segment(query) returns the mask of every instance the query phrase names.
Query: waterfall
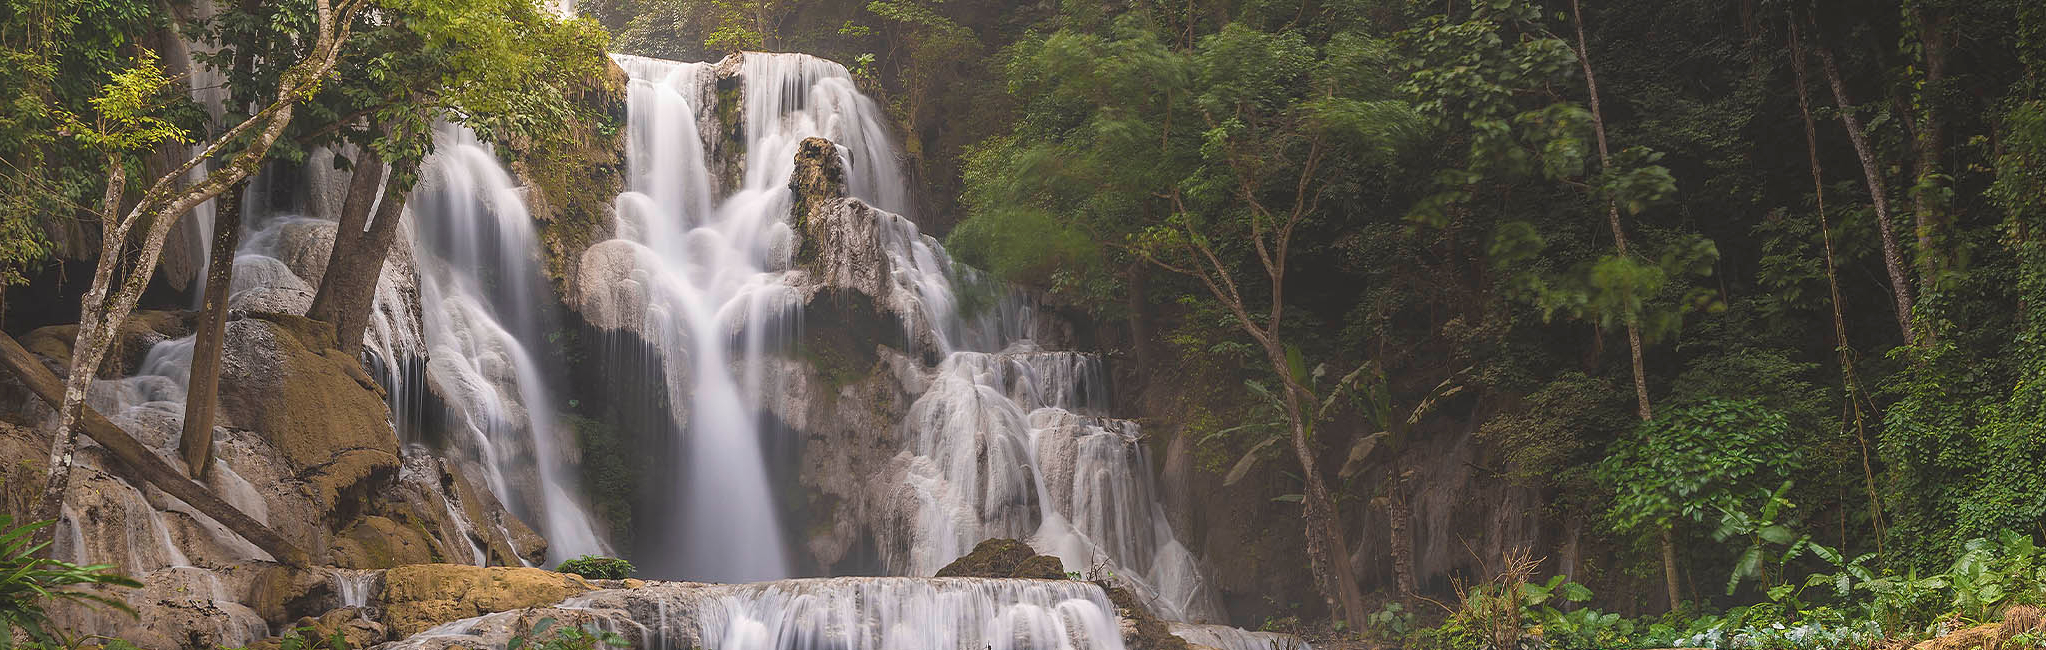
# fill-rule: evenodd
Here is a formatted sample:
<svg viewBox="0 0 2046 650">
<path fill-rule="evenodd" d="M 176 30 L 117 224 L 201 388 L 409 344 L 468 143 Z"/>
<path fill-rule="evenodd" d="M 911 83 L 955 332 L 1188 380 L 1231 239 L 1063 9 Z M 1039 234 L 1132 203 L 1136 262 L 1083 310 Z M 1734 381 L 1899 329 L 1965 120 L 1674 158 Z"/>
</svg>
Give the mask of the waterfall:
<svg viewBox="0 0 2046 650">
<path fill-rule="evenodd" d="M 1070 572 L 1111 572 L 1170 619 L 1219 619 L 1219 609 L 1188 551 L 1175 539 L 1156 497 L 1136 424 L 1109 418 L 1106 376 L 1096 355 L 1042 350 L 1027 338 L 1033 315 L 1026 302 L 996 286 L 993 308 L 964 313 L 958 282 L 990 283 L 947 257 L 941 245 L 898 214 L 908 209 L 908 190 L 879 107 L 859 93 L 843 66 L 805 55 L 748 53 L 718 64 L 678 63 L 614 54 L 631 79 L 628 133 L 630 187 L 616 200 L 619 239 L 592 247 L 584 265 L 605 268 L 597 282 L 586 281 L 585 312 L 601 326 L 637 332 L 661 358 L 683 471 L 672 485 L 676 525 L 662 533 L 679 546 L 675 557 L 641 558 L 641 564 L 674 577 L 728 581 L 772 579 L 789 575 L 762 448 L 762 396 L 779 394 L 775 386 L 763 386 L 765 354 L 786 347 L 799 290 L 791 287 L 790 182 L 800 141 L 819 136 L 836 143 L 850 195 L 871 206 L 889 288 L 885 308 L 900 319 L 910 341 L 923 341 L 942 358 L 902 424 L 903 459 L 871 481 L 894 481 L 891 520 L 912 526 L 873 525 L 885 569 L 899 575 L 930 575 L 986 537 L 1019 537 L 1062 559 Z M 736 182 L 726 178 L 734 156 L 744 156 Z M 743 104 L 731 105 L 734 80 Z"/>
<path fill-rule="evenodd" d="M 539 315 L 551 307 L 548 288 L 536 264 L 539 246 L 519 189 L 488 148 L 468 130 L 444 124 L 435 131 L 436 152 L 421 165 L 421 178 L 404 211 L 406 228 L 380 276 L 364 343 L 372 371 L 381 374 L 398 431 L 408 431 L 418 422 L 428 391 L 435 390 L 449 412 L 455 453 L 482 470 L 490 490 L 549 540 L 549 563 L 588 553 L 609 553 L 577 496 L 577 484 L 562 447 L 573 442 L 559 424 L 547 369 L 531 351 L 547 332 Z M 345 175 L 313 165 L 307 170 L 314 197 L 298 201 L 320 217 L 251 212 L 236 258 L 229 305 L 236 310 L 304 313 L 311 303 L 334 240 L 333 208 L 319 197 L 345 185 Z M 153 345 L 134 377 L 95 383 L 96 409 L 123 417 L 182 417 L 193 342 L 189 336 Z M 250 190 L 250 205 L 261 205 L 269 179 L 260 175 Z M 449 503 L 452 521 L 467 526 L 458 509 Z"/>
<path fill-rule="evenodd" d="M 529 349 L 545 335 L 543 319 L 550 291 L 538 267 L 539 243 L 519 189 L 488 148 L 469 131 L 445 125 L 436 131 L 436 151 L 421 166 L 421 180 L 407 204 L 417 263 L 427 376 L 456 416 L 456 448 L 484 468 L 489 488 L 525 519 L 536 524 L 549 543 L 549 563 L 585 554 L 608 552 L 577 497 L 571 471 L 560 448 L 574 443 L 554 412 L 556 399 L 541 363 Z"/>
<path fill-rule="evenodd" d="M 747 584 L 650 583 L 636 589 L 593 592 L 561 603 L 556 614 L 567 616 L 590 615 L 603 626 L 624 635 L 632 646 L 652 650 L 909 650 L 1123 650 L 1124 644 L 1115 609 L 1101 588 L 1085 582 L 965 578 L 881 578 L 865 577 L 785 580 Z M 447 623 L 386 647 L 398 650 L 501 646 L 512 635 L 524 632 L 515 613 L 498 613 Z"/>
</svg>

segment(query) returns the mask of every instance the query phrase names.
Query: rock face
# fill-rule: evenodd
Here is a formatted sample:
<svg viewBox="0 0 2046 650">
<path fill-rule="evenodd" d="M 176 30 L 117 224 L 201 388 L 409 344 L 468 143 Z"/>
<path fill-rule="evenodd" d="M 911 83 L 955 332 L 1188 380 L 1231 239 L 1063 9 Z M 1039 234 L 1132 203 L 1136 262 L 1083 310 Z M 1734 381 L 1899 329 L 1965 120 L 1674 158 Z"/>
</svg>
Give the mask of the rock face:
<svg viewBox="0 0 2046 650">
<path fill-rule="evenodd" d="M 223 380 L 213 468 L 204 481 L 210 490 L 314 555 L 315 562 L 372 567 L 447 560 L 518 564 L 540 560 L 547 545 L 474 481 L 418 448 L 401 452 L 378 385 L 367 377 L 358 361 L 332 350 L 331 328 L 295 315 L 259 314 L 231 321 L 223 352 Z M 66 603 L 53 607 L 53 617 L 69 630 L 113 634 L 151 648 L 245 646 L 304 616 L 320 616 L 346 604 L 334 570 L 285 568 L 271 563 L 266 554 L 175 498 L 128 480 L 105 450 L 84 439 L 55 533 L 54 556 L 81 564 L 106 563 L 143 582 L 144 588 L 105 592 L 137 609 L 140 618 Z M 185 317 L 170 312 L 140 312 L 123 331 L 122 352 L 90 393 L 91 406 L 174 464 L 182 419 L 184 370 L 178 358 Z M 53 410 L 35 400 L 10 377 L 0 378 L 0 506 L 19 520 L 27 516 L 46 474 Z M 68 357 L 68 327 L 41 329 L 27 337 L 56 371 Z M 352 638 L 381 640 L 369 626 L 330 620 Z"/>
<path fill-rule="evenodd" d="M 609 60 L 602 78 L 586 80 L 571 98 L 610 122 L 613 127 L 608 132 L 595 123 L 573 122 L 564 126 L 571 131 L 568 144 L 520 140 L 501 144 L 508 153 L 511 170 L 524 186 L 527 207 L 538 224 L 546 273 L 565 294 L 573 297 L 583 252 L 593 244 L 610 239 L 615 222 L 612 200 L 624 187 L 626 168 L 625 124 L 627 74 Z"/>
<path fill-rule="evenodd" d="M 594 590 L 596 586 L 579 576 L 528 568 L 482 567 L 446 564 L 405 565 L 384 572 L 381 598 L 383 623 L 399 636 L 410 636 L 446 622 L 493 613 L 556 604 L 571 596 Z"/>
<path fill-rule="evenodd" d="M 359 501 L 377 485 L 393 477 L 398 467 L 398 442 L 382 398 L 382 390 L 363 370 L 359 362 L 334 349 L 331 325 L 296 316 L 272 314 L 231 322 L 225 340 L 220 388 L 220 409 L 225 425 L 253 430 L 273 447 L 313 490 L 314 504 L 334 522 L 345 521 L 353 513 L 343 511 L 347 502 Z"/>
</svg>

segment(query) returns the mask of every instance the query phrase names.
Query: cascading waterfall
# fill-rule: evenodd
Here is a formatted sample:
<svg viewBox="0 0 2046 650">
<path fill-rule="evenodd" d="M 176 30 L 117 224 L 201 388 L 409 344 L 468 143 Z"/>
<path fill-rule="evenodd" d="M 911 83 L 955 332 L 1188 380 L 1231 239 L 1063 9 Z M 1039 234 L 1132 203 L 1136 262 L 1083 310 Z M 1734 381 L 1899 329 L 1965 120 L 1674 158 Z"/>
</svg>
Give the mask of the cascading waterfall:
<svg viewBox="0 0 2046 650">
<path fill-rule="evenodd" d="M 537 315 L 548 292 L 534 258 L 538 250 L 531 220 L 516 185 L 489 150 L 467 130 L 445 125 L 436 132 L 437 152 L 421 166 L 421 180 L 404 211 L 411 251 L 392 251 L 394 260 L 417 260 L 416 267 L 381 276 L 364 344 L 388 388 L 394 419 L 402 431 L 413 420 L 431 381 L 439 389 L 458 429 L 454 446 L 484 471 L 489 488 L 528 521 L 536 523 L 549 543 L 549 561 L 608 551 L 577 498 L 572 474 L 557 447 L 563 438 L 544 368 L 528 350 L 545 333 Z M 332 220 L 286 214 L 253 216 L 237 252 L 230 304 L 233 308 L 302 313 L 310 304 L 331 243 Z M 157 344 L 134 376 L 95 387 L 102 396 L 96 406 L 109 413 L 160 413 L 181 419 L 193 342 L 190 336 Z M 418 281 L 417 308 L 407 287 Z M 251 197 L 267 193 L 258 183 Z"/>
<path fill-rule="evenodd" d="M 875 104 L 857 92 L 843 67 L 813 57 L 787 54 L 748 54 L 742 63 L 744 107 L 738 113 L 747 165 L 743 177 L 722 197 L 698 122 L 716 96 L 714 71 L 709 64 L 684 64 L 621 55 L 615 58 L 632 78 L 629 97 L 629 188 L 616 201 L 620 239 L 598 245 L 622 250 L 631 260 L 630 288 L 607 287 L 613 295 L 630 295 L 634 304 L 597 319 L 612 327 L 634 331 L 651 344 L 667 379 L 669 418 L 683 435 L 673 509 L 668 515 L 665 538 L 680 544 L 680 554 L 645 560 L 654 571 L 695 579 L 742 581 L 787 577 L 790 570 L 762 451 L 761 398 L 777 392 L 764 368 L 767 355 L 787 347 L 800 296 L 782 280 L 790 262 L 794 234 L 785 220 L 792 202 L 788 183 L 799 142 L 811 136 L 839 141 L 850 157 L 848 180 L 857 196 L 900 210 L 907 196 Z"/>
<path fill-rule="evenodd" d="M 629 102 L 630 190 L 617 199 L 620 239 L 591 249 L 630 269 L 596 294 L 593 321 L 639 333 L 662 355 L 673 418 L 686 440 L 677 490 L 680 556 L 670 576 L 724 581 L 768 579 L 788 574 L 760 445 L 762 354 L 781 344 L 798 296 L 787 284 L 792 241 L 789 181 L 800 141 L 819 136 L 837 143 L 850 195 L 885 211 L 905 211 L 908 193 L 877 106 L 858 93 L 844 67 L 806 55 L 747 53 L 739 61 L 740 125 L 720 124 L 718 67 L 615 55 L 632 79 Z M 1186 549 L 1175 540 L 1152 490 L 1135 423 L 1100 417 L 1107 406 L 1105 375 L 1094 355 L 1043 351 L 1027 340 L 1032 310 L 1012 297 L 971 315 L 962 312 L 954 282 L 981 281 L 905 218 L 878 211 L 878 239 L 889 266 L 890 306 L 914 341 L 925 341 L 945 358 L 904 422 L 906 469 L 892 477 L 911 495 L 913 529 L 897 540 L 882 526 L 882 559 L 891 573 L 928 576 L 987 537 L 1021 537 L 1064 560 L 1069 570 L 1106 569 L 1123 578 L 1169 618 L 1219 619 L 1219 610 Z M 743 134 L 744 167 L 743 178 L 719 201 L 717 134 L 704 138 L 707 127 Z M 643 558 L 642 565 L 662 567 L 670 558 Z"/>
<path fill-rule="evenodd" d="M 601 625 L 626 636 L 633 647 L 663 650 L 1123 650 L 1124 645 L 1113 605 L 1100 587 L 1086 582 L 967 578 L 885 578 L 861 577 L 785 580 L 746 584 L 651 583 L 636 589 L 595 592 L 560 603 L 560 609 L 594 615 Z M 443 624 L 388 648 L 403 650 L 493 646 L 521 630 L 512 614 L 492 614 Z"/>
<path fill-rule="evenodd" d="M 444 126 L 436 132 L 436 151 L 422 166 L 421 179 L 408 204 L 419 277 L 427 376 L 459 417 L 458 449 L 473 456 L 486 471 L 488 486 L 514 510 L 537 524 L 549 542 L 548 557 L 551 563 L 589 553 L 608 552 L 573 490 L 573 479 L 557 447 L 567 439 L 560 426 L 544 370 L 527 345 L 544 335 L 539 317 L 548 291 L 535 259 L 539 248 L 531 220 L 517 186 L 489 150 L 468 130 Z"/>
</svg>

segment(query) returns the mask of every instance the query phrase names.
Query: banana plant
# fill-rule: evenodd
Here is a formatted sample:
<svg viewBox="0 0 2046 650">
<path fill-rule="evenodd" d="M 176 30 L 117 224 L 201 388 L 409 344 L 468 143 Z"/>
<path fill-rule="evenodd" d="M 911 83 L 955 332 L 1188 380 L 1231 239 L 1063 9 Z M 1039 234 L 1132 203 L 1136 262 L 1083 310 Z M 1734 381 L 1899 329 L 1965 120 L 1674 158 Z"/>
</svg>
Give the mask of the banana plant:
<svg viewBox="0 0 2046 650">
<path fill-rule="evenodd" d="M 1794 482 L 1786 480 L 1774 491 L 1764 490 L 1760 492 L 1762 506 L 1753 513 L 1721 507 L 1722 518 L 1713 538 L 1718 540 L 1741 539 L 1747 541 L 1747 547 L 1740 555 L 1726 584 L 1726 593 L 1731 596 L 1742 582 L 1755 578 L 1772 598 L 1779 600 L 1790 593 L 1776 593 L 1777 584 L 1772 581 L 1772 573 L 1780 578 L 1787 565 L 1809 549 L 1810 535 L 1799 535 L 1792 527 L 1794 521 L 1789 511 L 1795 507 L 1786 497 Z M 1770 547 L 1782 547 L 1781 551 L 1772 552 Z"/>
</svg>

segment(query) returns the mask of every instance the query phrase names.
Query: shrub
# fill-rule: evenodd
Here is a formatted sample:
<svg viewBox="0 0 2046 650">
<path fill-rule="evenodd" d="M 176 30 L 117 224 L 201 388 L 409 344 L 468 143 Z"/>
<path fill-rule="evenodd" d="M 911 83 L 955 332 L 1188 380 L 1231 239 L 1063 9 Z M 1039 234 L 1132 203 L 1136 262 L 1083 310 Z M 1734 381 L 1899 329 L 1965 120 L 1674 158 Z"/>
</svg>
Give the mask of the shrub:
<svg viewBox="0 0 2046 650">
<path fill-rule="evenodd" d="M 633 565 L 624 559 L 590 555 L 585 555 L 561 563 L 555 570 L 559 572 L 570 573 L 593 579 L 622 579 L 630 577 L 635 571 Z"/>
<path fill-rule="evenodd" d="M 618 634 L 603 630 L 592 624 L 586 624 L 580 627 L 566 625 L 556 626 L 555 618 L 547 617 L 537 621 L 530 632 L 512 638 L 507 645 L 507 650 L 596 650 L 599 646 L 614 647 L 628 647 L 628 641 Z M 611 558 L 595 558 L 601 560 L 624 561 Z M 588 559 L 593 556 L 585 556 L 576 560 Z"/>
<path fill-rule="evenodd" d="M 81 590 L 65 589 L 77 585 L 104 585 L 124 587 L 140 587 L 139 582 L 113 572 L 111 565 L 80 565 L 37 557 L 50 543 L 31 544 L 33 531 L 52 525 L 55 521 L 45 521 L 14 527 L 10 516 L 0 515 L 0 566 L 0 621 L 5 623 L 10 634 L 0 634 L 0 649 L 10 648 L 18 635 L 43 646 L 61 646 L 60 632 L 49 628 L 46 606 L 53 598 L 107 606 L 134 615 L 134 611 L 120 600 Z"/>
</svg>

